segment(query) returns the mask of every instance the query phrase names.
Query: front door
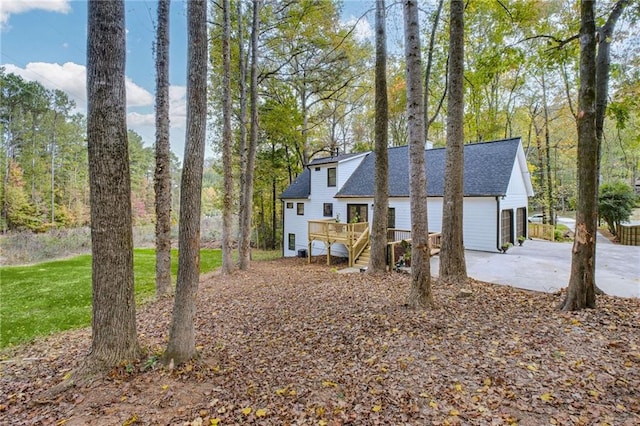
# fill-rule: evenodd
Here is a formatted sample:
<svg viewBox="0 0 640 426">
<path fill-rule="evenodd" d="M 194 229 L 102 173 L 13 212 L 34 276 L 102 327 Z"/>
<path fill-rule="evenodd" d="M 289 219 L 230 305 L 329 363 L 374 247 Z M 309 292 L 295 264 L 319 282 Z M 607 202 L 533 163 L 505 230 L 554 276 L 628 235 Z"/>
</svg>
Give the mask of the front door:
<svg viewBox="0 0 640 426">
<path fill-rule="evenodd" d="M 348 223 L 364 222 L 368 222 L 368 204 L 347 204 L 347 219 Z"/>
</svg>

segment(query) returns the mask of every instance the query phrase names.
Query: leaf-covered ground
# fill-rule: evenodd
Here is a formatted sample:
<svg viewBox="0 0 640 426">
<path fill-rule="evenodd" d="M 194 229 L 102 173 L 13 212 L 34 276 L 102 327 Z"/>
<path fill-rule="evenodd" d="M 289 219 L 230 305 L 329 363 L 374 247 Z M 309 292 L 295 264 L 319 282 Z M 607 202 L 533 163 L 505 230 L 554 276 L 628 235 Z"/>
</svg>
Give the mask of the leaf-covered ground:
<svg viewBox="0 0 640 426">
<path fill-rule="evenodd" d="M 79 363 L 90 345 L 90 330 L 80 330 L 51 337 L 4 352 L 0 366 L 0 424 L 182 424 L 343 425 L 408 424 L 633 425 L 640 424 L 640 300 L 599 296 L 598 309 L 568 314 L 554 310 L 561 296 L 528 292 L 480 282 L 467 283 L 474 295 L 457 299 L 458 289 L 433 282 L 438 307 L 433 311 L 411 311 L 403 307 L 409 284 L 408 275 L 396 274 L 374 277 L 364 274 L 339 275 L 322 263 L 307 265 L 303 259 L 284 259 L 270 262 L 254 262 L 252 271 L 227 277 L 213 274 L 202 280 L 198 298 L 197 336 L 201 357 L 195 363 L 169 370 L 156 363 L 156 356 L 166 344 L 172 301 L 168 299 L 146 305 L 138 311 L 138 329 L 141 343 L 149 350 L 148 356 L 132 365 L 124 365 L 82 387 L 73 387 L 50 400 L 44 392 L 62 381 Z"/>
</svg>

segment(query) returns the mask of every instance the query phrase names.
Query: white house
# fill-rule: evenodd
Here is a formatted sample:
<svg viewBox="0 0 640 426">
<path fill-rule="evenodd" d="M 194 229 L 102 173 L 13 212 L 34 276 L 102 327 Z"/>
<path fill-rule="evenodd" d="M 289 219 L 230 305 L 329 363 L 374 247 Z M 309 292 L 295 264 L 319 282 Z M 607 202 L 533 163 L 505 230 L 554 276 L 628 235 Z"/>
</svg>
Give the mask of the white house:
<svg viewBox="0 0 640 426">
<path fill-rule="evenodd" d="M 496 251 L 505 242 L 515 243 L 517 237 L 527 233 L 528 198 L 534 195 L 523 149 L 519 137 L 497 141 L 468 144 L 464 146 L 464 204 L 463 209 L 464 243 L 466 249 L 486 251 Z M 321 241 L 313 241 L 309 247 L 308 232 L 308 221 L 334 219 L 338 222 L 349 223 L 356 221 L 371 222 L 373 210 L 375 156 L 374 152 L 367 152 L 314 159 L 280 197 L 284 205 L 284 251 L 284 256 L 296 256 L 311 246 L 311 255 L 327 254 L 327 245 Z M 409 175 L 409 155 L 407 146 L 389 148 L 389 228 L 410 230 Z M 425 149 L 428 201 L 428 224 L 430 232 L 440 232 L 442 224 L 442 199 L 444 184 L 445 148 Z M 331 254 L 347 256 L 347 248 L 340 243 L 331 248 Z"/>
</svg>

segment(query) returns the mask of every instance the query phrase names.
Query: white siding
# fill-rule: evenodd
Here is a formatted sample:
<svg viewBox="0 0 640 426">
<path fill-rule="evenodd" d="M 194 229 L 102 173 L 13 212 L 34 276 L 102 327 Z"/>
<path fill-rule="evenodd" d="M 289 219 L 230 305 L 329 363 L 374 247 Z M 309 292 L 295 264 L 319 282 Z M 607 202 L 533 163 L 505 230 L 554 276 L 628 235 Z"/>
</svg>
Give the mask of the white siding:
<svg viewBox="0 0 640 426">
<path fill-rule="evenodd" d="M 491 251 L 497 250 L 497 204 L 495 198 L 479 198 L 465 198 L 463 212 L 464 228 L 463 228 L 465 248 L 470 250 Z M 396 228 L 411 230 L 410 203 L 408 198 L 390 198 L 390 207 L 396 207 Z M 428 219 L 429 232 L 442 232 L 442 197 L 429 197 L 427 201 Z"/>
<path fill-rule="evenodd" d="M 297 256 L 297 251 L 300 249 L 306 249 L 308 244 L 307 235 L 307 211 L 309 203 L 307 199 L 288 199 L 284 201 L 284 227 L 283 234 L 284 250 L 283 252 L 285 257 L 292 257 Z M 297 203 L 305 203 L 305 211 L 303 216 L 297 215 Z M 295 234 L 295 250 L 289 250 L 289 234 Z M 293 203 L 293 208 L 291 209 L 286 208 L 286 202 Z"/>
<path fill-rule="evenodd" d="M 285 257 L 297 256 L 298 249 L 308 249 L 308 220 L 324 220 L 339 217 L 342 222 L 346 221 L 346 203 L 342 203 L 334 197 L 361 162 L 366 154 L 361 154 L 336 163 L 330 163 L 310 167 L 310 195 L 308 200 L 283 200 L 285 204 L 284 227 L 283 239 L 285 247 L 284 252 Z M 327 253 L 326 245 L 320 241 L 313 241 L 310 255 L 323 255 Z M 345 246 L 341 244 L 336 244 L 331 247 L 332 255 L 341 256 L 347 256 L 347 251 Z M 336 187 L 328 187 L 328 168 L 336 167 Z M 288 250 L 288 236 L 292 232 L 296 235 L 296 250 Z M 329 217 L 324 217 L 324 203 L 333 203 L 333 215 Z M 296 202 L 305 202 L 304 216 L 297 215 Z M 286 209 L 286 201 L 294 203 L 294 209 Z"/>
<path fill-rule="evenodd" d="M 344 185 L 349 178 L 367 155 L 367 153 L 363 153 L 362 155 L 354 156 L 340 162 L 338 167 L 337 174 L 337 187 L 340 188 Z"/>
<path fill-rule="evenodd" d="M 497 251 L 497 234 L 498 230 L 497 217 L 497 200 L 493 197 L 468 197 L 464 199 L 463 216 L 463 236 L 465 249 L 484 251 Z"/>
<path fill-rule="evenodd" d="M 409 198 L 389 198 L 389 207 L 395 208 L 395 216 L 396 220 L 395 227 L 396 229 L 407 230 L 411 230 L 411 224 L 410 205 Z"/>
<path fill-rule="evenodd" d="M 517 225 L 517 212 L 518 208 L 524 208 L 528 209 L 528 192 L 527 183 L 524 177 L 520 162 L 516 161 L 514 164 L 506 195 L 500 200 L 500 206 L 501 210 L 512 210 L 512 223 L 511 227 L 514 233 L 513 238 L 515 243 Z M 525 234 L 527 229 L 526 224 L 522 224 Z M 528 210 L 525 213 L 525 219 L 528 214 Z"/>
</svg>

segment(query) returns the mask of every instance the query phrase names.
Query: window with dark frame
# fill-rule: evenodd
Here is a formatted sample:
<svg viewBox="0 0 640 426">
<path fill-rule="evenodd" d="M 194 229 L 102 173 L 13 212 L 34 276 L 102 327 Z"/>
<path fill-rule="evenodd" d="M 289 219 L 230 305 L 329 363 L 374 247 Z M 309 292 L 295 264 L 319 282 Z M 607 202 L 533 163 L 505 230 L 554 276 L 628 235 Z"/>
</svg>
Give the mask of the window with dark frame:
<svg viewBox="0 0 640 426">
<path fill-rule="evenodd" d="M 304 215 L 304 203 L 297 203 L 297 215 Z"/>
<path fill-rule="evenodd" d="M 324 203 L 323 206 L 323 216 L 326 217 L 332 217 L 333 215 L 333 204 L 331 203 Z"/>
<path fill-rule="evenodd" d="M 287 202 L 286 204 L 286 208 L 289 209 L 293 209 L 293 202 Z"/>
<path fill-rule="evenodd" d="M 295 250 L 295 234 L 291 233 L 289 233 L 288 236 L 288 249 L 291 250 Z"/>
<path fill-rule="evenodd" d="M 327 171 L 327 186 L 330 187 L 335 187 L 336 185 L 336 168 L 334 167 L 332 168 L 328 168 Z"/>
<path fill-rule="evenodd" d="M 387 227 L 390 228 L 395 228 L 395 208 L 389 208 L 388 211 L 388 223 Z"/>
</svg>

